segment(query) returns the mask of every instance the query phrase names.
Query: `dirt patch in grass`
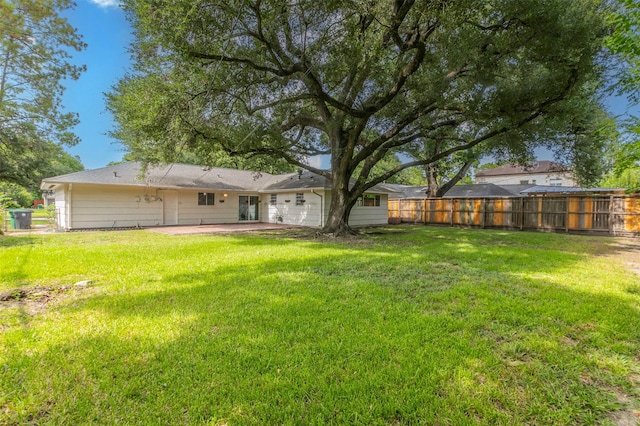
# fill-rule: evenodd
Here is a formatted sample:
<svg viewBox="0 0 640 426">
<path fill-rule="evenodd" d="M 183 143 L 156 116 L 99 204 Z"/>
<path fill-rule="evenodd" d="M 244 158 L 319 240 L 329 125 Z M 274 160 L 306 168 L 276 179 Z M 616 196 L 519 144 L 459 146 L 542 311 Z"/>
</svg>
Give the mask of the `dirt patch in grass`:
<svg viewBox="0 0 640 426">
<path fill-rule="evenodd" d="M 2 292 L 0 292 L 0 309 L 7 308 L 22 308 L 27 314 L 32 315 L 43 312 L 51 303 L 60 299 L 64 296 L 71 292 L 82 290 L 92 283 L 89 281 L 82 281 L 72 285 L 67 285 L 54 287 L 52 286 L 37 286 L 29 288 L 17 288 Z"/>
<path fill-rule="evenodd" d="M 614 243 L 606 245 L 607 252 L 604 256 L 612 256 L 621 259 L 628 268 L 631 271 L 640 276 L 640 239 L 630 238 L 617 238 Z"/>
<path fill-rule="evenodd" d="M 640 411 L 633 408 L 633 400 L 629 396 L 617 391 L 613 391 L 619 403 L 625 407 L 625 409 L 619 410 L 609 413 L 608 418 L 615 426 L 637 426 L 640 422 Z"/>
</svg>

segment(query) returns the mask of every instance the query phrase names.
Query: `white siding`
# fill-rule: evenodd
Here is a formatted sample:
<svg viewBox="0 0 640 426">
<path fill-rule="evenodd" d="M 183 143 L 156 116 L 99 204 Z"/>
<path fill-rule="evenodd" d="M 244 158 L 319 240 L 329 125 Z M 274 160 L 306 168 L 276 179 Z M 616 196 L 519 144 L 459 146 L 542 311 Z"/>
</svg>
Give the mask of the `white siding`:
<svg viewBox="0 0 640 426">
<path fill-rule="evenodd" d="M 68 211 L 66 195 L 67 188 L 65 187 L 68 185 L 58 185 L 55 189 L 54 195 L 55 201 L 55 206 L 57 213 L 56 220 L 58 229 L 68 229 L 68 222 L 67 217 Z"/>
<path fill-rule="evenodd" d="M 388 223 L 388 194 L 380 194 L 380 206 L 354 206 L 351 211 L 349 219 L 349 225 L 353 227 L 375 225 L 382 225 Z"/>
<path fill-rule="evenodd" d="M 78 184 L 64 184 L 55 189 L 56 207 L 59 211 L 59 226 L 67 230 L 73 229 L 161 226 L 163 222 L 163 191 L 158 189 L 139 187 Z M 177 193 L 177 213 L 179 225 L 239 223 L 239 195 L 259 195 L 260 221 L 264 222 L 289 224 L 313 227 L 319 227 L 326 223 L 330 204 L 330 191 L 302 191 L 305 202 L 301 206 L 296 205 L 296 191 L 277 194 L 277 206 L 270 205 L 270 194 L 226 192 L 228 196 L 224 198 L 224 192 L 215 191 L 215 205 L 198 206 L 198 193 L 206 190 L 191 190 L 179 189 Z M 387 223 L 387 195 L 382 194 L 380 207 L 356 207 L 352 209 L 349 222 L 351 226 L 361 226 Z M 282 217 L 282 221 L 278 221 L 278 217 Z"/>
<path fill-rule="evenodd" d="M 526 174 L 501 175 L 497 176 L 478 176 L 476 179 L 476 183 L 488 183 L 500 185 L 519 184 L 523 181 L 526 181 L 530 184 L 540 185 L 544 186 L 551 185 L 551 181 L 557 179 L 561 179 L 561 186 L 575 186 L 576 184 L 571 173 L 563 172 L 558 173 L 548 173 Z"/>
<path fill-rule="evenodd" d="M 388 224 L 388 194 L 380 194 L 380 207 L 368 206 L 354 206 L 350 212 L 349 225 L 356 227 L 360 226 L 379 225 Z M 331 202 L 331 191 L 326 191 L 324 198 L 323 225 L 328 219 L 328 214 Z"/>
<path fill-rule="evenodd" d="M 266 201 L 268 217 L 263 216 L 261 220 L 271 223 L 279 223 L 304 226 L 313 227 L 322 227 L 320 214 L 322 209 L 320 196 L 308 191 L 297 191 L 302 193 L 305 201 L 301 206 L 296 205 L 296 192 L 277 193 L 277 205 L 269 205 L 270 194 L 262 194 L 263 207 Z M 281 222 L 277 219 L 281 217 Z M 323 192 L 316 191 L 318 194 Z"/>
<path fill-rule="evenodd" d="M 67 229 L 102 228 L 162 225 L 163 207 L 155 189 L 147 189 L 140 187 L 114 187 L 110 186 L 73 184 L 69 192 L 71 197 L 69 210 L 71 219 L 67 225 Z"/>
<path fill-rule="evenodd" d="M 74 229 L 146 226 L 163 226 L 163 190 L 147 189 L 140 187 L 89 185 L 73 184 L 71 190 L 65 199 L 63 191 L 56 191 L 56 205 L 61 211 L 61 218 L 68 214 L 70 219 L 60 226 L 66 229 Z M 238 223 L 239 193 L 226 192 L 228 196 L 224 198 L 224 192 L 214 192 L 215 196 L 214 205 L 198 206 L 198 192 L 208 192 L 204 190 L 177 190 L 178 203 L 177 205 L 178 225 L 185 225 Z M 69 196 L 72 196 L 71 208 L 69 208 Z"/>
<path fill-rule="evenodd" d="M 234 193 L 226 192 L 228 196 L 224 198 L 224 192 L 200 190 L 180 190 L 178 196 L 178 225 L 220 224 L 229 223 L 238 223 L 239 193 Z M 214 205 L 198 205 L 198 192 L 214 192 Z"/>
</svg>

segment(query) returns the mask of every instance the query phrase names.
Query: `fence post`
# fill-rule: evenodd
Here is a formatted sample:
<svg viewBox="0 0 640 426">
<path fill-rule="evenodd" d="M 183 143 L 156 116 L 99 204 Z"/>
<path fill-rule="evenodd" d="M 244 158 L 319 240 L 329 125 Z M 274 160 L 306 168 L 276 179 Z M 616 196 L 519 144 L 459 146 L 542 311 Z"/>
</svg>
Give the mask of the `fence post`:
<svg viewBox="0 0 640 426">
<path fill-rule="evenodd" d="M 609 231 L 609 235 L 615 235 L 614 224 L 614 196 L 610 195 L 609 205 L 608 224 Z"/>
<path fill-rule="evenodd" d="M 481 219 L 481 227 L 484 228 L 485 228 L 486 215 L 486 200 L 487 199 L 483 198 L 481 200 L 481 210 L 482 214 Z"/>
<path fill-rule="evenodd" d="M 524 197 L 520 197 L 520 228 L 521 232 L 523 230 L 524 220 Z"/>
<path fill-rule="evenodd" d="M 449 206 L 450 222 L 450 226 L 453 226 L 453 209 L 454 199 L 449 199 Z"/>
<path fill-rule="evenodd" d="M 568 195 L 566 198 L 566 203 L 565 208 L 566 212 L 565 221 L 565 232 L 568 233 L 569 231 L 569 213 L 570 207 L 569 209 L 570 203 L 570 198 Z"/>
<path fill-rule="evenodd" d="M 431 218 L 433 217 L 431 205 L 432 207 L 432 205 L 431 201 L 429 199 L 425 199 L 424 201 L 425 207 L 423 210 L 424 212 L 423 224 L 426 224 L 427 222 L 431 222 Z M 428 217 L 427 214 L 427 205 L 428 207 Z"/>
</svg>

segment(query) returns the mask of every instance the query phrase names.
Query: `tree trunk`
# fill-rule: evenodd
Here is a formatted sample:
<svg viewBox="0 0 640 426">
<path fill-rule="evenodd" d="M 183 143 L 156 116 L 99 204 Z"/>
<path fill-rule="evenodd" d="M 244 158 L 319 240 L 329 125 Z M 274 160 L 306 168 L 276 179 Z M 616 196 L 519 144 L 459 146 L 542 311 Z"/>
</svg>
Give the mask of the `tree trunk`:
<svg viewBox="0 0 640 426">
<path fill-rule="evenodd" d="M 332 144 L 334 147 L 331 160 L 332 177 L 331 188 L 331 201 L 326 222 L 322 230 L 323 233 L 330 233 L 336 235 L 344 235 L 355 234 L 355 231 L 349 226 L 348 221 L 351 210 L 357 199 L 353 197 L 349 190 L 349 182 L 351 175 L 349 172 L 349 162 L 350 156 L 341 155 L 336 153 L 343 153 L 345 145 L 344 135 L 341 131 L 339 126 L 335 126 L 334 132 L 330 132 L 330 137 L 333 139 Z"/>
<path fill-rule="evenodd" d="M 453 178 L 438 189 L 435 196 L 437 197 L 441 197 L 464 177 L 473 163 L 473 161 L 467 161 L 463 166 Z"/>
<path fill-rule="evenodd" d="M 355 234 L 355 231 L 349 226 L 348 221 L 352 205 L 350 206 L 344 202 L 344 197 L 341 196 L 334 191 L 332 193 L 330 208 L 328 214 L 327 221 L 322 230 L 323 233 L 330 233 L 336 235 L 346 235 Z"/>
<path fill-rule="evenodd" d="M 427 195 L 429 198 L 433 198 L 437 197 L 437 194 L 439 187 L 437 180 L 437 165 L 433 163 L 429 163 L 426 167 L 427 187 Z"/>
</svg>

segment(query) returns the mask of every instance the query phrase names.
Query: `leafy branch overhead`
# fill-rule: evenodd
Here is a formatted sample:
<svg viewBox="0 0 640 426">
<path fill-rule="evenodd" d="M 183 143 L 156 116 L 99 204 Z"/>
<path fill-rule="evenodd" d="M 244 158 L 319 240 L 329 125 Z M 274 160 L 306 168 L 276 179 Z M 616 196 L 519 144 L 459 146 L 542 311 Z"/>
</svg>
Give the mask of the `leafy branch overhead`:
<svg viewBox="0 0 640 426">
<path fill-rule="evenodd" d="M 120 125 L 113 134 L 141 157 L 166 162 L 184 150 L 222 150 L 234 154 L 271 155 L 330 178 L 333 186 L 328 231 L 345 230 L 350 209 L 364 191 L 409 167 L 426 165 L 478 146 L 501 147 L 508 151 L 530 153 L 538 140 L 571 131 L 563 118 L 581 111 L 574 97 L 594 99 L 588 83 L 599 77 L 595 61 L 607 29 L 602 17 L 604 7 L 589 1 L 496 1 L 489 3 L 469 1 L 298 1 L 210 1 L 194 3 L 186 0 L 167 2 L 124 2 L 138 38 L 132 48 L 136 62 L 136 71 L 121 81 L 109 96 L 109 106 Z M 436 140 L 447 141 L 443 148 L 424 156 L 418 156 L 382 173 L 371 173 L 378 162 L 418 144 L 429 144 Z M 308 165 L 309 156 L 329 154 L 331 166 L 326 170 Z"/>
</svg>

